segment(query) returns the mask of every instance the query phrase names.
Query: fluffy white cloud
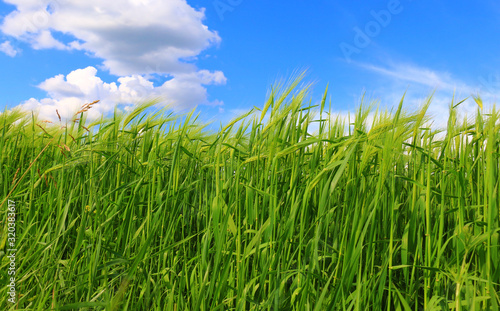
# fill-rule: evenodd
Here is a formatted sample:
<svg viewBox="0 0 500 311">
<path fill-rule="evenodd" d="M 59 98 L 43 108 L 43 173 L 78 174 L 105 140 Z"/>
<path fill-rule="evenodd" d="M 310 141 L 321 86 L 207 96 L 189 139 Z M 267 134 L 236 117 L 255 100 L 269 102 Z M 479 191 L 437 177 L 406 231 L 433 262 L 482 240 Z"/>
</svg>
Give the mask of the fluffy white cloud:
<svg viewBox="0 0 500 311">
<path fill-rule="evenodd" d="M 71 119 L 82 105 L 98 99 L 101 101 L 88 112 L 88 118 L 94 119 L 113 111 L 116 104 L 125 108 L 142 101 L 153 99 L 160 100 L 160 104 L 167 105 L 175 110 L 191 108 L 199 104 L 214 105 L 221 105 L 218 101 L 211 102 L 207 101 L 207 94 L 204 85 L 225 83 L 225 76 L 220 72 L 212 73 L 204 70 L 187 74 L 177 74 L 163 84 L 155 87 L 153 83 L 140 75 L 134 75 L 117 78 L 117 82 L 107 83 L 97 76 L 97 70 L 94 66 L 73 71 L 67 75 L 58 75 L 42 82 L 38 87 L 47 92 L 49 97 L 39 100 L 32 98 L 19 105 L 24 109 L 37 111 L 42 119 L 53 121 L 57 120 L 56 108 L 63 119 Z"/>
<path fill-rule="evenodd" d="M 33 49 L 81 50 L 92 56 L 102 59 L 103 68 L 119 77 L 115 83 L 105 83 L 97 75 L 97 70 L 93 67 L 75 70 L 66 76 L 58 75 L 41 83 L 39 87 L 47 92 L 49 97 L 39 100 L 33 98 L 23 103 L 22 108 L 40 110 L 40 115 L 48 119 L 54 119 L 55 108 L 67 118 L 82 104 L 99 99 L 101 102 L 92 109 L 89 116 L 97 117 L 99 113 L 111 112 L 116 104 L 133 104 L 145 98 L 161 98 L 177 109 L 189 108 L 199 104 L 220 105 L 219 101 L 209 102 L 205 85 L 225 83 L 226 79 L 222 72 L 216 71 L 199 70 L 194 63 L 198 55 L 205 49 L 221 41 L 217 33 L 208 29 L 203 23 L 204 11 L 195 9 L 187 4 L 186 0 L 134 0 L 112 1 L 90 0 L 3 0 L 17 8 L 3 19 L 0 29 L 4 34 L 12 38 L 29 44 Z M 151 73 L 170 78 L 163 85 L 156 87 L 147 78 Z M 8 41 L 0 45 L 0 50 L 11 56 L 15 56 L 16 52 Z"/>
<path fill-rule="evenodd" d="M 11 45 L 10 41 L 6 41 L 0 44 L 0 51 L 11 57 L 13 57 L 17 55 L 18 51 Z"/>
<path fill-rule="evenodd" d="M 203 24 L 204 10 L 196 10 L 187 4 L 186 0 L 129 0 L 125 1 L 75 0 L 5 0 L 18 8 L 6 16 L 0 28 L 4 34 L 27 42 L 37 49 L 55 48 L 60 49 L 76 49 L 83 50 L 102 59 L 104 65 L 113 74 L 121 76 L 136 74 L 161 73 L 168 74 L 187 73 L 195 71 L 195 67 L 190 61 L 195 60 L 199 53 L 211 45 L 219 42 L 220 38 L 216 32 L 210 30 Z M 55 38 L 58 34 L 63 34 L 75 39 L 70 42 L 63 42 Z"/>
</svg>

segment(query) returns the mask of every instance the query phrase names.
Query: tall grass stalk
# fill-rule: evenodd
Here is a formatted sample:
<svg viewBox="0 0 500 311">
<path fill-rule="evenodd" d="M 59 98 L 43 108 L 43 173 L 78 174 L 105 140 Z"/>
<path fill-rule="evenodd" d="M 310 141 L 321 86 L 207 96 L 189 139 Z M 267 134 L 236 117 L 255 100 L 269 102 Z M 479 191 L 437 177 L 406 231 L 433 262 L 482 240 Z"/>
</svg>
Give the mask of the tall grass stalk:
<svg viewBox="0 0 500 311">
<path fill-rule="evenodd" d="M 426 126 L 431 96 L 418 111 L 405 112 L 402 99 L 395 111 L 372 110 L 373 104 L 362 103 L 353 120 L 345 121 L 326 108 L 327 92 L 317 106 L 308 101 L 308 86 L 298 89 L 302 76 L 273 90 L 259 115 L 253 110 L 215 132 L 207 129 L 193 113 L 181 116 L 164 112 L 147 113 L 154 102 L 142 105 L 127 115 L 116 112 L 112 117 L 86 123 L 86 110 L 79 112 L 79 122 L 50 124 L 16 110 L 0 113 L 0 124 L 2 215 L 1 250 L 6 251 L 6 198 L 17 203 L 16 304 L 9 304 L 6 294 L 0 296 L 2 310 L 488 310 L 497 310 L 500 303 L 499 178 L 500 131 L 498 110 L 483 114 L 481 98 L 475 98 L 480 108 L 474 121 L 456 119 L 458 104 L 452 103 L 445 136 Z M 3 254 L 0 270 L 3 293 L 7 292 L 9 259 Z M 319 120 L 313 119 L 319 108 Z"/>
</svg>

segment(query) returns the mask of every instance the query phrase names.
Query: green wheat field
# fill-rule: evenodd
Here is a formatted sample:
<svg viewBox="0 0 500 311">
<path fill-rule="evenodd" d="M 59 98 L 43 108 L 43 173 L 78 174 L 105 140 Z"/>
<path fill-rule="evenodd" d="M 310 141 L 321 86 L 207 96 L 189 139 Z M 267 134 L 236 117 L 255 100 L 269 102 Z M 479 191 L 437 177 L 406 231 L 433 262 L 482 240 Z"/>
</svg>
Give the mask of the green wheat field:
<svg viewBox="0 0 500 311">
<path fill-rule="evenodd" d="M 86 114 L 93 104 L 85 105 L 72 121 L 50 123 L 15 109 L 0 113 L 1 265 L 0 310 L 438 310 L 500 310 L 500 231 L 499 202 L 500 112 L 494 108 L 483 112 L 481 99 L 476 97 L 477 115 L 462 120 L 456 116 L 461 103 L 450 101 L 447 127 L 440 130 L 431 127 L 427 109 L 432 103 L 432 96 L 413 111 L 407 111 L 403 100 L 391 110 L 380 110 L 370 103 L 364 104 L 348 119 L 336 117 L 324 93 L 323 102 L 313 106 L 308 85 L 302 86 L 301 77 L 274 87 L 263 107 L 255 108 L 216 131 L 199 122 L 195 113 L 179 114 L 154 109 L 155 102 L 144 103 L 128 114 L 116 112 L 111 117 L 86 121 Z M 15 303 L 9 302 L 10 278 L 15 277 Z M 15 223 L 15 238 L 10 233 L 10 223 Z M 15 247 L 15 270 L 10 269 Z"/>
</svg>

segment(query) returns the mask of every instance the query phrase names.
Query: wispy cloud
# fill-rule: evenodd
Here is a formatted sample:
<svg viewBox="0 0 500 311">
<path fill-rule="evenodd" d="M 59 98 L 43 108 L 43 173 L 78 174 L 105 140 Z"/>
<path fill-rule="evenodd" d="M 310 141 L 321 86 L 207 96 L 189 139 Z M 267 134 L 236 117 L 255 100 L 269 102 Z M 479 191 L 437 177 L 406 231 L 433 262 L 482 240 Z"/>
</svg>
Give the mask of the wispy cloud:
<svg viewBox="0 0 500 311">
<path fill-rule="evenodd" d="M 426 68 L 405 64 L 400 64 L 390 67 L 384 67 L 368 64 L 358 63 L 358 65 L 366 69 L 380 74 L 381 75 L 404 82 L 412 82 L 421 85 L 444 90 L 452 90 L 458 87 L 466 87 L 465 84 L 452 78 L 451 74 L 446 72 L 440 72 Z"/>
<path fill-rule="evenodd" d="M 430 106 L 428 112 L 432 118 L 433 126 L 439 128 L 446 126 L 448 115 L 449 107 L 452 101 L 456 104 L 460 101 L 467 98 L 457 109 L 459 117 L 472 117 L 476 113 L 478 106 L 470 96 L 480 94 L 484 100 L 484 110 L 487 111 L 492 108 L 500 93 L 500 89 L 494 92 L 490 89 L 485 91 L 480 78 L 473 84 L 465 82 L 455 77 L 450 72 L 444 72 L 412 64 L 403 63 L 387 65 L 386 66 L 361 63 L 354 63 L 360 67 L 377 74 L 381 77 L 380 82 L 381 98 L 381 102 L 388 106 L 393 106 L 397 104 L 405 93 L 405 103 L 407 108 L 418 107 L 424 103 L 429 95 L 433 92 L 433 98 Z"/>
<path fill-rule="evenodd" d="M 18 50 L 13 47 L 10 42 L 11 41 L 6 41 L 0 44 L 0 51 L 11 57 L 15 57 L 18 53 Z"/>
</svg>

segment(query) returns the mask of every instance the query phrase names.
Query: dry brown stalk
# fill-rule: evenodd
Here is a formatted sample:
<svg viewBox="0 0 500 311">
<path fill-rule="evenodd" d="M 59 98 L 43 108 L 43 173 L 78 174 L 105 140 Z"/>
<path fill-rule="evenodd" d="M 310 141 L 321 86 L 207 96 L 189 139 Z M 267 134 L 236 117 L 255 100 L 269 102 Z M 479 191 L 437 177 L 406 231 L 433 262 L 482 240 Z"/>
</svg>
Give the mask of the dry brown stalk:
<svg viewBox="0 0 500 311">
<path fill-rule="evenodd" d="M 58 145 L 58 146 L 60 150 L 64 157 L 65 156 L 66 158 L 66 155 L 64 151 L 67 150 L 65 151 L 69 152 L 71 151 L 69 147 L 66 144 L 62 143 L 62 145 Z"/>
<path fill-rule="evenodd" d="M 71 151 L 69 147 L 70 146 L 65 145 L 67 144 L 62 143 L 63 147 L 69 152 Z"/>
<path fill-rule="evenodd" d="M 100 100 L 96 100 L 91 103 L 84 104 L 81 108 L 75 115 L 77 115 L 81 113 L 85 112 L 92 108 L 92 106 L 98 103 L 99 101 Z"/>
<path fill-rule="evenodd" d="M 12 185 L 13 185 L 17 177 L 17 175 L 20 170 L 20 169 L 19 167 L 16 171 L 16 172 L 12 181 Z"/>
<path fill-rule="evenodd" d="M 51 136 L 41 125 L 37 124 L 36 125 L 42 129 L 47 135 Z"/>
</svg>

